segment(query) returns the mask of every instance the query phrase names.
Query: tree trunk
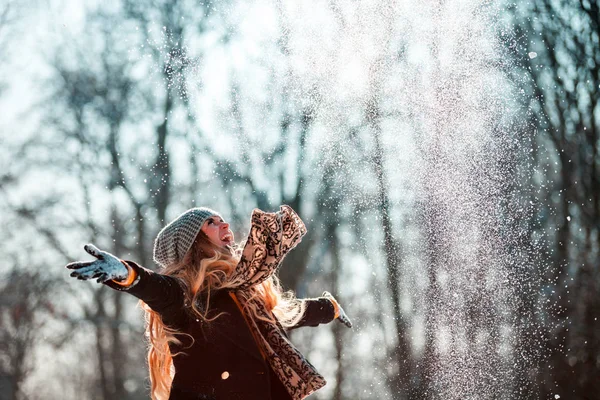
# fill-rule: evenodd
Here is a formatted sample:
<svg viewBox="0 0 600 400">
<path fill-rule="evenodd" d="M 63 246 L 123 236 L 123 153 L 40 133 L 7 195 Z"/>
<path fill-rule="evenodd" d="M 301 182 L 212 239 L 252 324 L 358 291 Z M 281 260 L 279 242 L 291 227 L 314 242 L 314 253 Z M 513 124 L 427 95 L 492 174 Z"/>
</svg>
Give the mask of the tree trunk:
<svg viewBox="0 0 600 400">
<path fill-rule="evenodd" d="M 170 199 L 170 182 L 171 172 L 169 155 L 166 148 L 166 144 L 168 133 L 168 118 L 173 107 L 172 92 L 168 90 L 165 101 L 163 114 L 164 118 L 163 122 L 158 127 L 156 132 L 157 136 L 157 154 L 153 170 L 153 176 L 151 176 L 153 194 L 153 204 L 156 209 L 158 219 L 162 225 L 166 223 L 166 212 Z"/>
<path fill-rule="evenodd" d="M 399 244 L 394 239 L 392 223 L 390 216 L 391 210 L 388 191 L 388 182 L 385 170 L 385 163 L 381 139 L 380 112 L 377 100 L 374 95 L 367 105 L 366 114 L 369 125 L 373 133 L 375 148 L 373 156 L 373 162 L 377 185 L 377 195 L 381 212 L 382 224 L 384 235 L 384 247 L 388 287 L 392 300 L 392 311 L 397 341 L 396 345 L 392 351 L 392 356 L 397 369 L 392 375 L 389 380 L 390 387 L 395 399 L 402 399 L 407 398 L 411 372 L 410 363 L 411 357 L 409 343 L 407 339 L 407 323 L 400 309 L 400 272 L 401 264 Z"/>
<path fill-rule="evenodd" d="M 108 373 L 106 369 L 106 353 L 104 347 L 104 342 L 105 338 L 104 331 L 104 326 L 106 315 L 104 307 L 104 293 L 101 288 L 95 292 L 95 298 L 96 310 L 92 318 L 95 327 L 96 341 L 96 350 L 98 366 L 99 382 L 102 398 L 104 400 L 109 400 L 113 399 L 113 391 L 110 384 Z"/>
<path fill-rule="evenodd" d="M 111 344 L 110 359 L 112 374 L 115 399 L 126 399 L 127 395 L 124 384 L 124 377 L 128 375 L 127 365 L 127 355 L 120 331 L 120 325 L 122 320 L 123 302 L 124 294 L 113 290 L 110 297 L 113 303 L 114 313 L 110 322 L 110 330 Z M 111 213 L 113 224 L 113 230 L 114 250 L 115 254 L 121 254 L 126 251 L 126 247 L 124 243 L 124 234 L 122 224 L 115 205 L 113 203 Z"/>
</svg>

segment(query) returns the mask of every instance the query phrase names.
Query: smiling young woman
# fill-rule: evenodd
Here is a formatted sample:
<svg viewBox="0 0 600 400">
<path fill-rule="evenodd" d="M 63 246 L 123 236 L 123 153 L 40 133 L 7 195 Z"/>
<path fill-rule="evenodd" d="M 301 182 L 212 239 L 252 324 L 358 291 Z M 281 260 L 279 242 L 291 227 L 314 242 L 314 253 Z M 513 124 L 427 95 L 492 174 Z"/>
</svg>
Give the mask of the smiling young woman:
<svg viewBox="0 0 600 400">
<path fill-rule="evenodd" d="M 259 400 L 277 400 L 302 399 L 324 386 L 326 381 L 289 340 L 286 331 L 303 326 L 316 326 L 337 319 L 349 327 L 353 326 L 333 296 L 325 291 L 321 298 L 297 299 L 292 292 L 283 292 L 275 273 L 285 255 L 299 243 L 306 232 L 305 224 L 289 206 L 281 206 L 279 212 L 269 213 L 256 209 L 252 212 L 251 229 L 245 242 L 236 244 L 230 227 L 216 211 L 203 207 L 191 209 L 182 214 L 160 231 L 154 245 L 154 260 L 162 267 L 159 274 L 130 261 L 124 261 L 91 245 L 83 248 L 97 260 L 67 264 L 72 276 L 82 280 L 95 279 L 114 289 L 127 292 L 140 299 L 146 318 L 146 334 L 149 339 L 148 363 L 151 381 L 151 395 L 154 400 L 222 399 Z"/>
<path fill-rule="evenodd" d="M 218 246 L 222 247 L 230 245 L 234 243 L 234 239 L 233 232 L 229 228 L 229 224 L 223 221 L 223 219 L 219 216 L 211 216 L 206 220 L 201 229 L 201 230 L 208 238 L 212 243 Z"/>
</svg>

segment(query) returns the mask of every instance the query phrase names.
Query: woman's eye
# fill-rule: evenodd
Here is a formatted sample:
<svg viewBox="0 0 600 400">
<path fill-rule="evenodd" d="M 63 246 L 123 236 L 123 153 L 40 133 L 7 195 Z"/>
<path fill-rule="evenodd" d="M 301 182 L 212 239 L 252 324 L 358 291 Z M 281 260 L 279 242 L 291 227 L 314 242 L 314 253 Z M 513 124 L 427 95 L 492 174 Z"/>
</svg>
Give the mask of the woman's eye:
<svg viewBox="0 0 600 400">
<path fill-rule="evenodd" d="M 211 224 L 215 222 L 211 219 L 209 219 L 208 222 L 208 224 Z"/>
</svg>

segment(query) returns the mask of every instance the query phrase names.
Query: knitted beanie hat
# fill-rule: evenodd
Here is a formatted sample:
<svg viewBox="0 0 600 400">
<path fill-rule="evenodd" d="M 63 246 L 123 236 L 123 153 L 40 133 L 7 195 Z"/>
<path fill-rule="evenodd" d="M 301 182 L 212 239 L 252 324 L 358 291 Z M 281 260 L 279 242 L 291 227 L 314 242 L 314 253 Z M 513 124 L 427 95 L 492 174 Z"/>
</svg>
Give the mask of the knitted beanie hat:
<svg viewBox="0 0 600 400">
<path fill-rule="evenodd" d="M 179 216 L 162 229 L 157 236 L 154 245 L 154 261 L 164 268 L 181 261 L 184 257 L 191 247 L 203 224 L 209 217 L 214 216 L 222 217 L 219 213 L 211 209 L 205 207 L 191 208 Z"/>
</svg>

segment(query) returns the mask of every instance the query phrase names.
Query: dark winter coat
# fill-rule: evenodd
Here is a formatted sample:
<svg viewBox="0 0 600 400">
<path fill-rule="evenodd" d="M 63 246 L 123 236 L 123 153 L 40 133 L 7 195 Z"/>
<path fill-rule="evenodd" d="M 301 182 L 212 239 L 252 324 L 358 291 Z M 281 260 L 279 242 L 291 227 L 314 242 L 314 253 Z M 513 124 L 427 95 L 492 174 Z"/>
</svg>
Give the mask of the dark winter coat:
<svg viewBox="0 0 600 400">
<path fill-rule="evenodd" d="M 202 399 L 223 400 L 290 400 L 290 396 L 263 357 L 241 312 L 227 290 L 216 291 L 211 294 L 209 316 L 214 316 L 222 312 L 225 313 L 213 321 L 208 323 L 192 315 L 189 305 L 185 304 L 184 292 L 177 279 L 156 273 L 142 267 L 133 262 L 126 262 L 138 273 L 139 281 L 128 289 L 108 281 L 107 285 L 115 289 L 125 291 L 142 300 L 162 317 L 164 323 L 191 336 L 177 335 L 182 342 L 181 346 L 171 345 L 175 374 L 172 386 L 170 400 L 198 400 Z M 315 326 L 333 321 L 335 312 L 332 304 L 326 297 L 306 300 L 306 310 L 302 318 L 294 328 L 304 326 Z M 278 324 L 283 335 L 287 337 L 283 328 Z"/>
</svg>

